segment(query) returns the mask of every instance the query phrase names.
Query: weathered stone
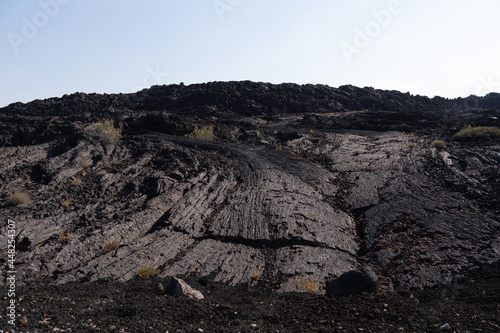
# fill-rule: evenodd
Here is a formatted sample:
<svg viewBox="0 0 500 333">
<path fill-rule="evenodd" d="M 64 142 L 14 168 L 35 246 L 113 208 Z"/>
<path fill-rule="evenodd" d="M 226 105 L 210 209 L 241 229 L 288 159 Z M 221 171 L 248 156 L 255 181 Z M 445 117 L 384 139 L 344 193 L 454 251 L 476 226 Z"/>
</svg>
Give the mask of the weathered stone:
<svg viewBox="0 0 500 333">
<path fill-rule="evenodd" d="M 204 298 L 203 294 L 199 291 L 194 289 L 190 286 L 183 280 L 175 277 L 172 277 L 170 284 L 166 287 L 165 292 L 170 295 L 175 296 L 187 296 L 190 298 L 198 299 L 202 299 Z"/>
<path fill-rule="evenodd" d="M 334 280 L 326 282 L 326 294 L 329 296 L 339 296 L 357 294 L 365 292 L 376 292 L 379 282 L 377 275 L 369 268 L 364 268 L 360 271 L 354 271 L 354 270 L 344 273 Z"/>
</svg>

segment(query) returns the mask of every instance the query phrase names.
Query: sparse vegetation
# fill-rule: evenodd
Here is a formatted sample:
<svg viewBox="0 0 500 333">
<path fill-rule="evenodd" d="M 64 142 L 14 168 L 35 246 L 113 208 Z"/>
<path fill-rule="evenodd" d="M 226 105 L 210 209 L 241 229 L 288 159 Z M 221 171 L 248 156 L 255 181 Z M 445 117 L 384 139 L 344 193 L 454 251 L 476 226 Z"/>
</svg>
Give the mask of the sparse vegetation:
<svg viewBox="0 0 500 333">
<path fill-rule="evenodd" d="M 121 122 L 119 123 L 118 127 L 114 127 L 114 121 L 111 119 L 104 119 L 96 125 L 93 134 L 97 137 L 108 143 L 117 144 L 122 138 L 122 128 L 123 126 Z"/>
<path fill-rule="evenodd" d="M 118 249 L 120 245 L 116 240 L 113 240 L 113 241 L 109 243 L 105 246 L 102 248 L 101 252 L 102 254 L 106 254 L 107 253 Z"/>
<path fill-rule="evenodd" d="M 209 126 L 204 126 L 200 128 L 197 127 L 199 126 L 195 126 L 195 129 L 189 134 L 184 135 L 187 137 L 199 139 L 204 140 L 214 140 L 215 136 L 213 132 L 214 128 L 214 124 Z"/>
<path fill-rule="evenodd" d="M 299 281 L 299 288 L 304 291 L 311 294 L 315 294 L 317 293 L 319 289 L 319 285 L 318 280 L 313 278 L 311 279 L 307 277 L 301 277 Z"/>
<path fill-rule="evenodd" d="M 90 167 L 90 163 L 84 158 L 80 158 L 79 161 L 80 159 L 80 163 L 82 167 L 82 168 L 86 170 L 87 169 Z"/>
<path fill-rule="evenodd" d="M 145 279 L 149 279 L 151 278 L 159 275 L 160 271 L 161 270 L 157 269 L 147 266 L 143 266 L 139 271 L 137 275 L 139 277 L 137 278 Z"/>
<path fill-rule="evenodd" d="M 7 199 L 7 203 L 13 205 L 23 205 L 29 203 L 31 199 L 29 195 L 27 193 L 21 192 L 17 192 L 12 195 Z"/>
<path fill-rule="evenodd" d="M 67 208 L 69 207 L 71 203 L 71 199 L 63 199 L 65 200 L 61 200 L 61 203 L 62 207 Z"/>
<path fill-rule="evenodd" d="M 289 159 L 294 160 L 300 160 L 300 161 L 304 160 L 304 156 L 300 154 L 291 154 L 293 155 L 289 156 Z"/>
<path fill-rule="evenodd" d="M 257 280 L 261 277 L 262 273 L 262 269 L 257 269 L 253 271 L 252 271 L 250 275 L 252 280 Z"/>
<path fill-rule="evenodd" d="M 191 269 L 191 273 L 197 275 L 199 275 L 201 270 L 201 268 L 199 267 L 194 267 Z"/>
<path fill-rule="evenodd" d="M 487 127 L 485 126 L 473 127 L 469 125 L 463 128 L 453 136 L 457 139 L 462 140 L 480 139 L 489 138 L 500 138 L 500 129 L 496 127 Z"/>
<path fill-rule="evenodd" d="M 68 231 L 69 230 L 64 230 L 66 231 L 61 231 L 59 234 L 59 241 L 62 243 L 66 243 L 70 241 L 70 240 L 74 238 L 74 234 L 73 233 Z"/>
<path fill-rule="evenodd" d="M 318 220 L 318 216 L 317 215 L 309 216 L 311 215 L 306 215 L 306 219 L 311 220 L 315 222 L 319 221 Z"/>
<path fill-rule="evenodd" d="M 431 142 L 430 147 L 439 149 L 443 149 L 447 147 L 447 145 L 445 141 L 439 140 L 433 140 L 435 141 Z"/>
<path fill-rule="evenodd" d="M 78 186 L 82 185 L 82 181 L 80 177 L 79 177 L 75 179 L 71 182 L 72 187 L 73 186 Z"/>
<path fill-rule="evenodd" d="M 106 174 L 108 173 L 107 170 L 103 169 L 102 169 L 96 172 L 97 177 L 98 176 L 101 176 Z"/>
</svg>

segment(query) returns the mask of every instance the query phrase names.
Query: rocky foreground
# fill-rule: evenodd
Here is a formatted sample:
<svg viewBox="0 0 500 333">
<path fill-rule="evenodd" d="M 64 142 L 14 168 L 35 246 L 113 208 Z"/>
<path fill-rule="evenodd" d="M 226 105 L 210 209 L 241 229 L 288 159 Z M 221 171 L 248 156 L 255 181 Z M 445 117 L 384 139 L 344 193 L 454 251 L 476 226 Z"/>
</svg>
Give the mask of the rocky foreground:
<svg viewBox="0 0 500 333">
<path fill-rule="evenodd" d="M 500 257 L 500 142 L 493 138 L 460 140 L 453 135 L 465 126 L 500 126 L 500 94 L 452 100 L 417 96 L 369 88 L 284 85 L 244 82 L 154 87 L 135 94 L 106 95 L 76 94 L 26 104 L 16 103 L 0 110 L 0 200 L 3 230 L 0 235 L 3 285 L 8 286 L 8 219 L 16 221 L 16 280 L 21 296 L 18 328 L 118 331 L 123 328 L 136 332 L 149 329 L 199 331 L 353 331 L 437 330 L 449 321 L 450 330 L 494 332 L 500 330 L 498 297 L 493 287 L 498 285 L 498 264 Z M 376 294 L 325 298 L 325 282 L 363 266 L 371 266 L 381 281 Z M 204 301 L 170 298 L 154 292 L 156 280 L 163 281 L 174 275 L 187 277 L 206 295 Z M 244 315 L 246 320 L 234 315 L 234 328 L 229 328 L 233 311 Z M 143 272 L 150 272 L 153 280 L 137 278 Z M 220 308 L 227 312 L 215 322 Z M 450 316 L 447 309 L 455 309 L 458 316 Z M 394 314 L 384 318 L 384 309 Z M 107 319 L 95 317 L 108 312 Z"/>
</svg>

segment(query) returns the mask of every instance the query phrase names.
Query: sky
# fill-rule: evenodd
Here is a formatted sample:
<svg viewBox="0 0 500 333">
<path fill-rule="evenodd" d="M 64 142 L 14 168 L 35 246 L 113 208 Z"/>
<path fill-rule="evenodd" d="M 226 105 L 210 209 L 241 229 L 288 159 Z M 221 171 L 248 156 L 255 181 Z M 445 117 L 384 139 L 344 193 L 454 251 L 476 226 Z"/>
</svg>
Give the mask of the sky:
<svg viewBox="0 0 500 333">
<path fill-rule="evenodd" d="M 451 98 L 500 92 L 499 0 L 309 0 L 83 0 L 1 0 L 0 5 L 0 107 L 19 101 L 25 102 L 79 92 L 92 93 L 131 93 L 154 85 L 248 80 L 273 83 L 324 84 L 335 87 L 347 84 L 408 92 L 415 95 L 438 96 Z"/>
</svg>

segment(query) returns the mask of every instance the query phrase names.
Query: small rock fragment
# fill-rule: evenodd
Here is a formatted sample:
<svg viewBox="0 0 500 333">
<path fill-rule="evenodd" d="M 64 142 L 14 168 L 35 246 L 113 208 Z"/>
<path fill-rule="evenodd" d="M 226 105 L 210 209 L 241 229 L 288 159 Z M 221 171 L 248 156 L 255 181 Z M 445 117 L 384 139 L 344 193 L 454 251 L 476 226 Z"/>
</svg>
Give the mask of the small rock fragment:
<svg viewBox="0 0 500 333">
<path fill-rule="evenodd" d="M 172 279 L 169 285 L 167 286 L 166 291 L 169 294 L 174 296 L 183 295 L 187 296 L 190 298 L 198 299 L 202 299 L 204 298 L 203 294 L 199 291 L 194 289 L 181 279 L 174 277 L 172 277 Z"/>
<path fill-rule="evenodd" d="M 162 295 L 165 294 L 165 288 L 161 282 L 158 282 L 157 287 L 156 285 L 156 290 L 158 294 Z"/>
<path fill-rule="evenodd" d="M 451 331 L 451 328 L 449 324 L 447 323 L 443 325 L 439 328 L 440 333 L 441 332 L 447 332 Z"/>
</svg>

